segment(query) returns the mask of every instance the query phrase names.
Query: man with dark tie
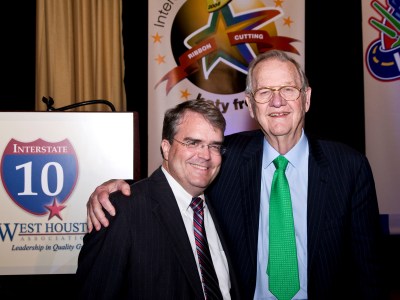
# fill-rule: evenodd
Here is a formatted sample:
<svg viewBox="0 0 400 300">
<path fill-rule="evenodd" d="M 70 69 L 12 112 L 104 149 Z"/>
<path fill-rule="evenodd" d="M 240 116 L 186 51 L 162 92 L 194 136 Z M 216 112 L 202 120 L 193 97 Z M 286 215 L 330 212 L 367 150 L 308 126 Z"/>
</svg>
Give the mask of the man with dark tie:
<svg viewBox="0 0 400 300">
<path fill-rule="evenodd" d="M 163 160 L 162 165 L 148 178 L 131 185 L 131 197 L 126 197 L 119 191 L 110 195 L 110 199 L 119 212 L 117 217 L 109 218 L 109 227 L 85 235 L 83 246 L 79 254 L 76 276 L 78 281 L 79 299 L 172 299 L 207 299 L 239 299 L 237 285 L 226 246 L 212 208 L 208 203 L 204 191 L 218 174 L 225 149 L 222 145 L 226 123 L 222 114 L 215 106 L 206 101 L 193 100 L 184 102 L 169 110 L 165 114 L 160 148 Z"/>
</svg>

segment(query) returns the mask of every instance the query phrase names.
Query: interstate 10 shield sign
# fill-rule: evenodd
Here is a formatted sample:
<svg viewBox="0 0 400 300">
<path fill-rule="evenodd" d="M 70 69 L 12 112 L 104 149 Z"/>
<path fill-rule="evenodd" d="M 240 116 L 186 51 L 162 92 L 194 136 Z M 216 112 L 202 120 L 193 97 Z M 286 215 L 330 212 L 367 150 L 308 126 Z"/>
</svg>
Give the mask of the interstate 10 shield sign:
<svg viewBox="0 0 400 300">
<path fill-rule="evenodd" d="M 67 201 L 76 184 L 79 170 L 76 154 L 74 148 L 68 139 L 57 142 L 50 142 L 40 139 L 31 142 L 21 141 L 11 139 L 8 143 L 3 154 L 1 162 L 1 171 L 3 184 L 7 193 L 14 202 L 25 211 L 35 215 L 44 215 L 49 214 L 49 220 L 55 216 L 62 220 L 61 210 L 66 206 L 62 205 Z"/>
<path fill-rule="evenodd" d="M 134 141 L 139 138 L 136 134 L 134 113 L 128 112 L 0 112 L 0 255 L 0 275 L 57 274 L 71 274 L 76 272 L 78 255 L 83 243 L 83 238 L 87 232 L 87 214 L 86 203 L 96 186 L 111 178 L 134 178 L 134 164 L 135 152 Z"/>
</svg>

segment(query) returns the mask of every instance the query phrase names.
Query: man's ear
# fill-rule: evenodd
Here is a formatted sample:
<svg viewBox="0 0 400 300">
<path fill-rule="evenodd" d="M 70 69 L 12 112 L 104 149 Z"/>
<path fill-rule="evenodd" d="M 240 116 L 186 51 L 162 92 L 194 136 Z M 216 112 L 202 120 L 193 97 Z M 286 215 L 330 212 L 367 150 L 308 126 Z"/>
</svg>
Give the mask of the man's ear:
<svg viewBox="0 0 400 300">
<path fill-rule="evenodd" d="M 308 111 L 310 107 L 311 97 L 311 87 L 308 87 L 306 91 L 305 90 L 306 95 L 305 106 L 305 112 L 309 112 Z"/>
<path fill-rule="evenodd" d="M 161 143 L 161 147 L 160 145 L 161 150 L 162 158 L 167 161 L 168 161 L 169 152 L 171 145 L 169 141 L 165 139 L 163 139 Z"/>
<path fill-rule="evenodd" d="M 252 104 L 252 102 L 249 96 L 247 95 L 246 94 L 245 99 L 246 103 L 248 107 L 251 118 L 255 119 L 254 118 L 254 114 Z"/>
</svg>

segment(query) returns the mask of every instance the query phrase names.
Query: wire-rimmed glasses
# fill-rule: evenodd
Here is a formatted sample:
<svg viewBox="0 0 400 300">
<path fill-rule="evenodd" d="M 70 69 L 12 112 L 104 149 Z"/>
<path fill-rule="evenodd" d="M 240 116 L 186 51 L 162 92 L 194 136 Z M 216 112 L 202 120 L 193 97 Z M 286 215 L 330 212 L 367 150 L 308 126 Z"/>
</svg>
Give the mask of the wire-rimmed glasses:
<svg viewBox="0 0 400 300">
<path fill-rule="evenodd" d="M 300 96 L 300 95 L 303 90 L 294 86 L 282 86 L 278 87 L 262 87 L 257 89 L 253 92 L 252 93 L 253 99 L 258 103 L 267 103 L 272 99 L 274 92 L 278 92 L 281 97 L 285 100 L 288 101 L 292 101 L 297 100 Z"/>
<path fill-rule="evenodd" d="M 226 151 L 226 147 L 220 144 L 204 144 L 197 140 L 188 140 L 184 142 L 178 140 L 174 138 L 173 139 L 173 140 L 184 146 L 188 149 L 194 151 L 199 151 L 204 147 L 208 147 L 208 148 L 210 152 L 211 153 L 215 155 L 223 155 Z"/>
</svg>

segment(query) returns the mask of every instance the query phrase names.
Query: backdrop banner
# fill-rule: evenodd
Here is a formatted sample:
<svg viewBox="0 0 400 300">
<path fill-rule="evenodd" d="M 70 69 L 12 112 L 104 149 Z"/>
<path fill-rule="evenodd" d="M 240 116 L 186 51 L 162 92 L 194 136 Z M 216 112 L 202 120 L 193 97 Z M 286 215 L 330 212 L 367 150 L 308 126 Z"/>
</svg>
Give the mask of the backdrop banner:
<svg viewBox="0 0 400 300">
<path fill-rule="evenodd" d="M 400 161 L 399 157 L 400 149 L 400 0 L 362 1 L 364 68 L 365 106 L 366 150 L 367 156 L 371 163 L 375 178 L 381 215 L 387 215 L 388 227 L 391 234 L 400 234 L 400 184 Z"/>
<path fill-rule="evenodd" d="M 161 163 L 160 147 L 163 116 L 167 109 L 189 99 L 204 99 L 212 102 L 221 110 L 227 121 L 226 134 L 258 128 L 250 117 L 244 100 L 245 80 L 249 62 L 258 54 L 274 48 L 286 51 L 304 65 L 304 23 L 305 7 L 304 0 L 289 0 L 285 1 L 261 0 L 190 0 L 184 1 L 156 0 L 149 1 L 148 14 L 148 50 L 148 100 L 148 173 L 153 172 Z"/>
<path fill-rule="evenodd" d="M 86 204 L 91 194 L 98 184 L 112 178 L 133 178 L 134 162 L 134 117 L 133 113 L 93 112 L 89 113 L 59 112 L 0 112 L 0 144 L 1 166 L 0 205 L 0 275 L 51 274 L 76 273 L 78 255 L 83 243 L 83 236 L 87 232 L 86 213 Z"/>
</svg>

